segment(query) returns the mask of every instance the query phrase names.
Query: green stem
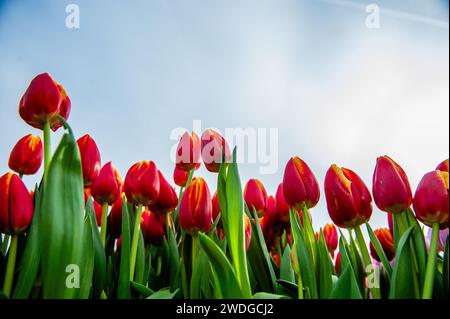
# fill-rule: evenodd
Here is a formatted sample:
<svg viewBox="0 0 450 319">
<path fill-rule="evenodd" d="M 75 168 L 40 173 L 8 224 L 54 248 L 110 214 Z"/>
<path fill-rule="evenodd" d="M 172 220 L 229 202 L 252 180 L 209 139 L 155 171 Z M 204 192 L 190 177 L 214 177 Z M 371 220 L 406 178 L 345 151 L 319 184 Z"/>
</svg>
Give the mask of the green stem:
<svg viewBox="0 0 450 319">
<path fill-rule="evenodd" d="M 11 238 L 11 242 L 9 250 L 7 265 L 5 276 L 3 291 L 4 295 L 9 298 L 11 294 L 14 276 L 16 259 L 17 251 L 18 240 L 18 236 L 16 235 L 12 235 Z"/>
<path fill-rule="evenodd" d="M 43 135 L 44 153 L 44 176 L 48 169 L 50 163 L 51 157 L 51 141 L 50 134 L 51 130 L 50 126 L 50 122 L 46 122 L 44 125 Z"/>
<path fill-rule="evenodd" d="M 134 278 L 134 276 L 136 260 L 138 244 L 140 232 L 140 227 L 142 215 L 142 211 L 143 205 L 139 203 L 137 210 L 135 218 L 135 222 L 132 241 L 130 259 L 130 280 L 132 281 Z"/>
<path fill-rule="evenodd" d="M 185 187 L 187 188 L 190 184 L 193 178 L 194 173 L 195 169 L 193 169 L 189 171 L 187 182 Z"/>
<path fill-rule="evenodd" d="M 169 241 L 170 226 L 169 223 L 169 213 L 166 213 L 165 215 L 165 219 L 166 235 L 167 241 Z"/>
<path fill-rule="evenodd" d="M 354 227 L 356 238 L 357 245 L 358 245 L 361 252 L 366 269 L 370 265 L 372 265 L 372 262 L 361 230 L 360 226 L 356 226 L 358 227 Z M 379 289 L 380 288 L 370 288 L 370 290 L 374 299 L 381 299 L 381 295 Z"/>
<path fill-rule="evenodd" d="M 278 257 L 279 263 L 281 263 L 282 256 L 281 241 L 281 235 L 277 237 L 276 241 L 276 245 Z"/>
<path fill-rule="evenodd" d="M 101 239 L 103 247 L 104 248 L 105 248 L 106 242 L 107 221 L 108 207 L 108 203 L 103 203 L 102 208 L 101 227 Z"/>
<path fill-rule="evenodd" d="M 439 227 L 439 223 L 434 223 L 432 227 L 432 236 L 430 246 L 427 263 L 426 270 L 424 288 L 422 297 L 425 299 L 431 299 L 433 294 L 434 278 L 436 270 L 436 262 L 437 258 L 436 258 L 438 251 Z"/>
<path fill-rule="evenodd" d="M 197 254 L 198 246 L 198 236 L 196 235 L 192 235 L 191 250 L 191 274 L 190 295 L 190 299 L 197 299 L 198 297 L 195 284 L 193 280 L 193 279 L 197 277 L 198 265 L 196 265 Z M 194 273 L 196 274 L 194 277 Z"/>
</svg>

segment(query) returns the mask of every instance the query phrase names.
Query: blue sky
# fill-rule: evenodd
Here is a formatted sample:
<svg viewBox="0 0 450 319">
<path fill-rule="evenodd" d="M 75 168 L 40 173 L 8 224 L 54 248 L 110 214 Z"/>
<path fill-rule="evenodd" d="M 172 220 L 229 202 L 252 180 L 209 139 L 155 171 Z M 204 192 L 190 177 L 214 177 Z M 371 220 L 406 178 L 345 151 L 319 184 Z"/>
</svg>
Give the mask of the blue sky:
<svg viewBox="0 0 450 319">
<path fill-rule="evenodd" d="M 326 170 L 333 163 L 353 169 L 371 186 L 371 178 L 377 156 L 388 154 L 403 166 L 415 188 L 421 177 L 449 155 L 449 82 L 448 1 L 426 0 L 406 1 L 282 0 L 224 1 L 142 0 L 0 1 L 0 137 L 0 165 L 2 174 L 6 172 L 9 153 L 16 141 L 25 134 L 39 132 L 27 126 L 17 114 L 18 103 L 30 80 L 39 73 L 48 72 L 65 87 L 72 101 L 71 125 L 78 136 L 88 133 L 94 137 L 101 150 L 103 162 L 112 160 L 123 177 L 133 163 L 143 159 L 152 159 L 166 175 L 171 176 L 173 165 L 170 161 L 170 151 L 174 144 L 169 135 L 177 126 L 192 129 L 193 120 L 202 120 L 202 128 L 278 128 L 278 170 L 273 174 L 260 176 L 258 163 L 240 165 L 242 181 L 258 176 L 272 195 L 282 178 L 284 166 L 290 156 L 299 155 L 311 166 L 322 186 Z M 367 29 L 365 5 L 374 2 L 381 8 L 380 29 Z M 67 29 L 65 8 L 70 2 L 80 6 L 80 29 Z M 313 215 L 314 222 L 320 226 L 329 221 L 323 196 Z M 385 215 L 375 210 L 372 221 L 378 226 L 386 224 Z M 199 172 L 205 177 L 214 191 L 216 177 L 203 169 Z M 30 187 L 36 179 L 27 176 L 26 181 Z M 53 135 L 53 146 L 57 144 L 60 133 Z"/>
</svg>

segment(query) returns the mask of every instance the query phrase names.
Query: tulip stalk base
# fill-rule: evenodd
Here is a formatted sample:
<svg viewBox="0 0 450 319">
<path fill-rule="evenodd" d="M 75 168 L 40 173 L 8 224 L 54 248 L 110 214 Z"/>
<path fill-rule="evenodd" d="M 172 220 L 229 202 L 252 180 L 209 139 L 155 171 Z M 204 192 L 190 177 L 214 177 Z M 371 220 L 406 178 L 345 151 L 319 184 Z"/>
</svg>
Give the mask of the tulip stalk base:
<svg viewBox="0 0 450 319">
<path fill-rule="evenodd" d="M 4 295 L 9 298 L 11 293 L 13 282 L 14 277 L 15 267 L 17 252 L 18 239 L 17 235 L 12 235 L 11 238 L 11 242 L 9 250 L 7 265 L 5 276 L 3 291 Z"/>
<path fill-rule="evenodd" d="M 136 261 L 137 251 L 139 239 L 140 226 L 142 215 L 142 211 L 143 205 L 139 204 L 136 212 L 134 229 L 133 234 L 131 249 L 130 260 L 130 280 L 132 281 L 134 278 L 135 267 Z"/>
<path fill-rule="evenodd" d="M 431 299 L 433 294 L 434 277 L 436 270 L 436 258 L 438 251 L 439 227 L 439 223 L 434 223 L 432 227 L 432 235 L 427 263 L 426 270 L 424 288 L 422 298 L 425 299 Z"/>
</svg>

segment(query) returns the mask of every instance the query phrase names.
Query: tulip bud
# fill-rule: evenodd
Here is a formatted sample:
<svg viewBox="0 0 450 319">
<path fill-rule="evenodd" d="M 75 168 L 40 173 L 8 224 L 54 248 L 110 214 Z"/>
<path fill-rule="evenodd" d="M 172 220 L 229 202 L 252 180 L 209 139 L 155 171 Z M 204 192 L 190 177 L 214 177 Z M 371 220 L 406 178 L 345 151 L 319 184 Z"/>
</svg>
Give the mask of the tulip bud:
<svg viewBox="0 0 450 319">
<path fill-rule="evenodd" d="M 380 243 L 385 254 L 388 260 L 391 261 L 395 256 L 395 251 L 393 239 L 391 232 L 386 228 L 379 228 L 374 231 L 374 233 Z M 372 258 L 373 258 L 379 262 L 381 261 L 380 257 L 378 255 L 371 241 L 370 243 L 370 251 Z"/>
<path fill-rule="evenodd" d="M 88 135 L 83 135 L 77 142 L 79 149 L 81 158 L 82 166 L 82 170 L 84 182 L 85 187 L 90 186 L 99 174 L 101 167 L 101 157 L 96 142 Z"/>
<path fill-rule="evenodd" d="M 175 167 L 173 175 L 174 183 L 180 187 L 185 187 L 189 176 L 189 172 L 187 171 L 182 170 L 177 167 Z"/>
<path fill-rule="evenodd" d="M 148 245 L 160 246 L 163 239 L 166 234 L 165 219 L 165 215 L 156 214 L 149 210 L 145 210 L 142 215 L 141 227 L 144 239 L 145 244 Z"/>
<path fill-rule="evenodd" d="M 208 186 L 203 178 L 195 178 L 187 188 L 183 195 L 180 205 L 179 220 L 181 228 L 187 233 L 194 235 L 199 231 L 206 232 L 210 230 L 212 219 L 212 202 Z"/>
<path fill-rule="evenodd" d="M 370 219 L 372 212 L 372 199 L 369 191 L 364 183 L 358 175 L 349 169 L 344 168 L 340 168 L 333 164 L 326 173 L 325 182 L 325 192 L 328 211 L 331 218 L 338 227 L 345 228 L 356 227 L 366 222 Z"/>
<path fill-rule="evenodd" d="M 252 234 L 252 230 L 251 223 L 249 218 L 245 213 L 244 216 L 244 226 L 245 244 L 246 250 L 248 250 L 250 246 Z"/>
<path fill-rule="evenodd" d="M 412 191 L 407 177 L 404 171 L 397 163 L 387 156 L 379 157 L 378 156 L 375 170 L 373 176 L 373 194 L 374 200 L 379 209 L 386 212 L 395 213 L 400 213 L 406 210 L 412 204 Z"/>
<path fill-rule="evenodd" d="M 101 170 L 98 176 L 93 183 L 91 189 L 92 195 L 96 202 L 100 204 L 109 203 L 107 204 L 111 205 L 116 201 L 119 196 L 121 192 L 121 186 L 122 184 L 121 179 L 116 170 L 112 166 L 111 162 L 108 162 Z"/>
<path fill-rule="evenodd" d="M 34 209 L 32 198 L 28 190 L 19 176 L 15 174 L 8 173 L 0 177 L 0 232 L 5 234 L 16 235 L 25 232 L 29 226 L 33 217 Z"/>
<path fill-rule="evenodd" d="M 244 191 L 244 198 L 247 205 L 250 211 L 254 208 L 259 216 L 257 217 L 262 217 L 267 209 L 268 199 L 266 191 L 262 183 L 257 179 L 250 179 L 245 186 Z"/>
<path fill-rule="evenodd" d="M 437 166 L 436 170 L 444 171 L 448 173 L 449 173 L 449 159 L 446 159 Z"/>
<path fill-rule="evenodd" d="M 225 155 L 225 162 L 228 162 L 230 158 L 230 152 L 228 144 L 224 138 L 220 134 L 215 131 L 211 129 L 207 129 L 202 135 L 201 140 L 201 148 L 202 152 L 201 156 L 207 170 L 211 172 L 219 172 L 222 161 L 222 156 Z"/>
<path fill-rule="evenodd" d="M 323 229 L 323 233 L 325 240 L 325 242 L 329 252 L 330 252 L 331 256 L 334 256 L 334 251 L 337 249 L 338 245 L 338 233 L 336 228 L 334 224 L 326 224 Z"/>
<path fill-rule="evenodd" d="M 449 220 L 449 173 L 442 171 L 436 170 L 426 174 L 419 183 L 414 197 L 413 204 L 414 209 L 417 219 L 426 225 L 432 227 L 434 223 L 438 223 L 441 229 L 448 228 Z"/>
<path fill-rule="evenodd" d="M 159 195 L 156 201 L 148 206 L 153 213 L 163 214 L 168 213 L 174 211 L 177 206 L 178 202 L 178 198 L 176 193 L 174 189 L 167 181 L 163 175 L 162 172 L 158 170 L 158 174 L 160 183 L 160 190 Z"/>
<path fill-rule="evenodd" d="M 43 148 L 41 140 L 39 136 L 34 136 L 29 134 L 18 141 L 14 147 L 10 155 L 9 162 L 9 168 L 21 175 L 32 175 L 36 173 L 39 169 L 42 163 L 43 157 Z"/>
<path fill-rule="evenodd" d="M 336 274 L 338 274 L 338 276 L 340 272 L 340 268 L 341 258 L 340 253 L 338 252 L 335 260 L 335 264 L 334 266 Z"/>
<path fill-rule="evenodd" d="M 49 122 L 52 130 L 55 131 L 62 125 L 60 121 L 57 117 L 57 114 L 67 120 L 70 114 L 71 104 L 70 100 L 62 86 L 52 79 L 48 72 L 37 76 L 33 79 L 20 101 L 19 106 L 19 113 L 22 119 L 28 124 L 38 129 L 43 129 L 46 122 Z"/>
<path fill-rule="evenodd" d="M 284 196 L 283 187 L 283 183 L 280 183 L 277 189 L 275 198 L 276 206 L 276 211 L 278 215 L 278 217 L 281 221 L 288 222 L 290 221 L 290 207 L 285 200 Z"/>
<path fill-rule="evenodd" d="M 122 231 L 122 218 L 123 200 L 124 194 L 122 194 L 111 207 L 110 216 L 109 232 L 113 238 L 117 238 L 121 235 Z"/>
<path fill-rule="evenodd" d="M 290 206 L 301 210 L 304 205 L 306 205 L 308 209 L 313 207 L 318 203 L 320 196 L 320 191 L 318 183 L 314 175 L 307 164 L 303 160 L 298 157 L 293 157 L 288 162 L 285 168 L 283 180 L 283 192 L 285 200 Z"/>
<path fill-rule="evenodd" d="M 129 170 L 125 178 L 124 189 L 128 201 L 135 205 L 139 205 L 148 206 L 158 199 L 160 191 L 160 184 L 159 177 L 156 166 L 152 161 L 141 161 L 141 162 L 134 164 Z"/>
<path fill-rule="evenodd" d="M 194 131 L 190 136 L 188 132 L 185 132 L 182 136 L 178 145 L 176 152 L 176 166 L 180 169 L 185 171 L 189 171 L 196 168 L 200 162 L 201 158 L 201 143 L 198 136 Z"/>
</svg>

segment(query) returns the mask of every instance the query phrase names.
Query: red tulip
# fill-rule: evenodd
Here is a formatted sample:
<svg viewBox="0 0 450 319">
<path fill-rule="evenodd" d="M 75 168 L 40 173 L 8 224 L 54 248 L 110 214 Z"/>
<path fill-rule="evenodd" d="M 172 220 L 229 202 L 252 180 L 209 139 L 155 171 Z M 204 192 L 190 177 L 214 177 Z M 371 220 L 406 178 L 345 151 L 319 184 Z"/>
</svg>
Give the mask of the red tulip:
<svg viewBox="0 0 450 319">
<path fill-rule="evenodd" d="M 212 220 L 215 221 L 219 215 L 220 213 L 220 207 L 219 202 L 218 195 L 217 191 L 216 191 L 213 196 L 212 201 Z"/>
<path fill-rule="evenodd" d="M 179 220 L 181 228 L 187 233 L 194 235 L 199 231 L 206 232 L 210 230 L 212 219 L 212 202 L 210 193 L 207 183 L 201 178 L 195 178 L 187 188 L 183 195 L 180 205 Z"/>
<path fill-rule="evenodd" d="M 252 231 L 251 222 L 249 218 L 245 213 L 244 216 L 244 226 L 245 244 L 246 250 L 248 250 L 250 246 L 251 241 Z"/>
<path fill-rule="evenodd" d="M 180 169 L 185 171 L 189 171 L 196 168 L 196 166 L 200 163 L 201 157 L 201 143 L 198 135 L 193 131 L 191 135 L 186 131 L 182 136 L 178 145 L 176 153 L 176 166 Z"/>
<path fill-rule="evenodd" d="M 254 207 L 259 217 L 262 217 L 267 209 L 268 199 L 266 191 L 262 183 L 257 179 L 250 179 L 245 186 L 244 191 L 244 198 L 247 205 L 251 212 Z"/>
<path fill-rule="evenodd" d="M 225 155 L 225 162 L 228 162 L 230 158 L 230 152 L 228 144 L 224 138 L 220 134 L 215 131 L 211 129 L 207 129 L 202 135 L 201 140 L 201 146 L 202 152 L 201 156 L 207 170 L 211 172 L 219 172 L 222 161 L 222 156 Z"/>
<path fill-rule="evenodd" d="M 323 229 L 323 233 L 328 250 L 333 257 L 334 255 L 334 251 L 337 249 L 338 245 L 338 233 L 336 228 L 334 224 L 326 224 Z"/>
<path fill-rule="evenodd" d="M 444 171 L 448 173 L 449 171 L 449 159 L 446 159 L 437 166 L 436 170 Z"/>
<path fill-rule="evenodd" d="M 85 135 L 77 141 L 81 157 L 82 166 L 82 170 L 84 181 L 85 187 L 90 186 L 100 173 L 101 165 L 101 157 L 96 143 L 89 135 Z"/>
<path fill-rule="evenodd" d="M 328 211 L 331 218 L 336 225 L 342 228 L 356 227 L 366 222 L 370 219 L 372 212 L 372 199 L 369 191 L 364 183 L 358 175 L 349 169 L 344 168 L 340 168 L 333 164 L 326 173 L 325 182 L 325 192 Z"/>
<path fill-rule="evenodd" d="M 277 211 L 276 210 L 276 203 L 275 198 L 271 195 L 269 195 L 267 201 L 267 208 L 263 216 L 260 220 L 261 225 L 261 229 L 265 239 L 266 244 L 269 249 L 275 246 L 276 238 L 279 234 L 281 229 Z"/>
<path fill-rule="evenodd" d="M 379 228 L 374 231 L 374 233 L 380 243 L 385 254 L 388 260 L 391 261 L 395 256 L 395 251 L 393 239 L 392 235 L 389 229 L 385 228 Z M 377 253 L 371 241 L 370 244 L 370 252 L 372 257 L 379 262 L 381 261 L 381 260 Z"/>
<path fill-rule="evenodd" d="M 145 210 L 142 214 L 141 228 L 143 233 L 144 241 L 146 245 L 152 245 L 157 246 L 161 245 L 162 240 L 166 234 L 165 219 L 164 215 L 157 214 L 149 210 Z"/>
<path fill-rule="evenodd" d="M 129 170 L 125 178 L 124 189 L 128 201 L 135 205 L 139 205 L 148 206 L 158 199 L 160 191 L 160 184 L 159 177 L 156 166 L 152 161 L 141 161 L 141 162 L 134 164 Z"/>
<path fill-rule="evenodd" d="M 449 222 L 449 173 L 442 171 L 436 170 L 426 174 L 419 183 L 414 197 L 413 204 L 414 210 L 417 218 L 427 226 L 432 227 L 434 223 L 438 223 L 441 229 L 448 228 Z"/>
<path fill-rule="evenodd" d="M 93 197 L 97 203 L 102 204 L 107 203 L 111 205 L 116 201 L 119 196 L 121 192 L 121 185 L 122 183 L 120 177 L 117 172 L 112 166 L 111 162 L 108 162 L 101 170 L 98 176 L 93 183 L 91 188 L 91 192 Z"/>
<path fill-rule="evenodd" d="M 9 162 L 9 168 L 21 175 L 32 175 L 36 173 L 39 169 L 42 163 L 43 157 L 43 148 L 41 140 L 39 136 L 34 136 L 29 134 L 18 141 L 14 147 L 10 155 Z"/>
<path fill-rule="evenodd" d="M 373 176 L 373 194 L 374 200 L 379 209 L 386 212 L 395 213 L 400 213 L 406 210 L 412 204 L 412 191 L 407 177 L 404 171 L 397 163 L 387 156 L 379 157 L 378 156 L 375 170 Z"/>
<path fill-rule="evenodd" d="M 288 162 L 285 168 L 283 182 L 283 192 L 285 200 L 290 206 L 300 209 L 305 205 L 309 208 L 313 207 L 318 203 L 320 196 L 320 192 L 319 185 L 314 175 L 306 163 L 301 159 L 297 157 L 293 157 Z"/>
<path fill-rule="evenodd" d="M 110 216 L 109 232 L 113 238 L 118 238 L 120 235 L 122 231 L 122 218 L 123 200 L 124 194 L 122 194 L 111 207 Z"/>
<path fill-rule="evenodd" d="M 48 73 L 44 73 L 37 76 L 33 79 L 20 101 L 19 106 L 19 113 L 22 119 L 31 126 L 43 130 L 45 122 L 49 122 L 52 130 L 55 131 L 62 125 L 60 121 L 57 117 L 57 114 L 67 120 L 69 116 L 71 108 L 71 102 L 63 87 L 55 81 L 52 78 Z"/>
<path fill-rule="evenodd" d="M 182 170 L 177 167 L 175 167 L 173 175 L 174 183 L 180 187 L 185 187 L 188 179 L 189 173 L 190 172 Z"/>
<path fill-rule="evenodd" d="M 174 189 L 167 181 L 163 175 L 161 171 L 158 170 L 158 174 L 160 183 L 160 190 L 159 195 L 156 201 L 149 205 L 150 210 L 155 213 L 163 214 L 168 213 L 175 210 L 177 206 L 178 202 L 178 198 L 176 193 Z"/>
<path fill-rule="evenodd" d="M 338 251 L 335 261 L 335 270 L 336 274 L 339 274 L 340 272 L 340 265 L 341 257 L 339 252 Z"/>
<path fill-rule="evenodd" d="M 34 207 L 32 198 L 28 190 L 19 176 L 15 174 L 8 173 L 0 177 L 0 232 L 7 234 L 16 235 L 25 232 L 31 222 L 34 211 Z"/>
<path fill-rule="evenodd" d="M 284 196 L 283 187 L 283 183 L 280 183 L 277 189 L 275 199 L 276 205 L 276 209 L 279 219 L 285 222 L 289 222 L 290 220 L 290 214 L 289 216 L 290 207 L 285 200 Z"/>
</svg>

